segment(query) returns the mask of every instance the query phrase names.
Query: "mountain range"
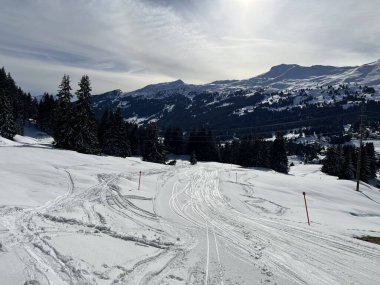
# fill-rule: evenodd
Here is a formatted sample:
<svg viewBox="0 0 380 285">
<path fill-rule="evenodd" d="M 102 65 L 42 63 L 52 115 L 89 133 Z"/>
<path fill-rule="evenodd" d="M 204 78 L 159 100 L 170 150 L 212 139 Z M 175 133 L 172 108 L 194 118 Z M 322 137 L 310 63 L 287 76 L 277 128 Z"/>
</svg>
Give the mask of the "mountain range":
<svg viewBox="0 0 380 285">
<path fill-rule="evenodd" d="M 258 76 L 243 80 L 222 80 L 200 85 L 188 84 L 180 80 L 165 83 L 153 84 L 132 92 L 124 92 L 117 90 L 94 96 L 93 101 L 96 112 L 99 117 L 108 108 L 121 108 L 126 120 L 140 123 L 157 122 L 160 127 L 177 126 L 188 128 L 204 125 L 214 128 L 233 128 L 259 125 L 258 115 L 268 116 L 267 112 L 271 113 L 272 120 L 282 116 L 286 113 L 303 113 L 305 109 L 326 108 L 334 107 L 344 111 L 355 107 L 363 101 L 376 102 L 380 100 L 380 60 L 365 65 L 350 67 L 340 67 L 317 65 L 306 67 L 295 64 L 283 64 L 273 67 L 267 72 Z"/>
</svg>

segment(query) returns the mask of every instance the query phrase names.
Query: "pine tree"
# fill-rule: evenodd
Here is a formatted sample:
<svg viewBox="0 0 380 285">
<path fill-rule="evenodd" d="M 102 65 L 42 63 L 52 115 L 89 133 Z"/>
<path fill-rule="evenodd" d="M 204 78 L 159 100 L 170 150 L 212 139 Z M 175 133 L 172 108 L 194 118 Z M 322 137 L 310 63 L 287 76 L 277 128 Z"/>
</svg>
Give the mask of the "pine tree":
<svg viewBox="0 0 380 285">
<path fill-rule="evenodd" d="M 31 101 L 31 103 L 29 113 L 29 118 L 34 119 L 32 120 L 36 120 L 37 118 L 38 107 L 39 103 L 38 105 L 38 101 L 34 96 Z"/>
<path fill-rule="evenodd" d="M 17 132 L 15 116 L 14 102 L 12 99 L 16 91 L 16 87 L 12 78 L 8 72 L 8 76 L 3 66 L 0 70 L 0 135 L 8 139 L 13 139 Z"/>
<path fill-rule="evenodd" d="M 340 173 L 342 173 L 342 170 L 345 162 L 345 158 L 344 153 L 342 147 L 342 145 L 338 145 L 336 149 L 337 156 L 336 165 L 337 176 L 339 176 Z"/>
<path fill-rule="evenodd" d="M 57 147 L 61 148 L 70 149 L 74 149 L 74 135 L 73 122 L 74 116 L 72 107 L 71 102 L 72 97 L 70 83 L 70 78 L 68 75 L 64 75 L 60 84 L 57 96 L 58 98 L 56 112 L 56 117 L 54 131 L 54 136 L 55 142 Z"/>
<path fill-rule="evenodd" d="M 205 160 L 208 161 L 215 161 L 219 162 L 220 160 L 220 155 L 217 143 L 216 144 L 215 138 L 211 130 L 207 130 L 209 131 L 206 131 L 206 143 L 204 147 L 205 149 Z"/>
<path fill-rule="evenodd" d="M 224 146 L 221 147 L 221 161 L 224 163 L 232 163 L 233 160 L 232 155 L 232 148 L 231 144 L 227 142 Z"/>
<path fill-rule="evenodd" d="M 5 138 L 9 139 L 13 139 L 13 138 L 16 134 L 16 130 L 15 121 L 13 115 L 12 108 L 9 97 L 6 95 L 4 89 L 0 95 L 0 135 Z"/>
<path fill-rule="evenodd" d="M 131 154 L 134 155 L 139 155 L 141 154 L 140 141 L 140 134 L 141 130 L 136 123 L 127 123 L 127 136 L 129 140 L 131 149 Z"/>
<path fill-rule="evenodd" d="M 376 159 L 375 151 L 373 143 L 367 143 L 365 146 L 369 162 L 369 176 L 371 179 L 376 177 L 377 170 Z"/>
<path fill-rule="evenodd" d="M 231 162 L 229 163 L 238 164 L 239 164 L 238 157 L 239 159 L 240 144 L 238 140 L 234 140 L 231 145 L 231 153 L 232 151 Z"/>
<path fill-rule="evenodd" d="M 250 157 L 251 152 L 249 139 L 250 138 L 246 137 L 242 139 L 239 145 L 239 152 L 238 163 L 243 166 L 246 167 L 250 167 L 254 166 Z"/>
<path fill-rule="evenodd" d="M 144 143 L 143 154 L 143 160 L 146 161 L 160 163 L 165 163 L 166 157 L 163 149 L 163 145 L 160 142 L 158 136 L 158 131 L 156 126 L 154 123 L 150 123 L 145 129 Z"/>
<path fill-rule="evenodd" d="M 325 160 L 324 158 L 323 163 L 322 172 L 333 176 L 337 176 L 341 179 L 354 179 L 356 175 L 356 169 L 359 149 L 352 146 L 342 146 L 340 145 L 336 147 L 331 147 L 327 149 Z M 366 182 L 370 179 L 376 177 L 377 168 L 374 149 L 373 144 L 367 144 L 361 147 L 361 157 L 360 176 L 360 180 Z"/>
<path fill-rule="evenodd" d="M 341 171 L 338 169 L 337 165 L 339 164 L 338 161 L 338 154 L 335 147 L 329 147 L 326 152 L 326 155 L 323 161 L 322 172 L 334 176 L 339 176 Z"/>
<path fill-rule="evenodd" d="M 368 157 L 367 149 L 363 144 L 361 147 L 361 159 L 360 176 L 360 180 L 367 183 L 369 179 L 373 178 L 371 176 L 370 164 L 371 162 L 369 155 Z"/>
<path fill-rule="evenodd" d="M 36 114 L 36 108 L 37 104 L 36 100 L 33 100 L 30 94 L 25 93 L 17 86 L 10 73 L 6 73 L 3 66 L 0 70 L 0 95 L 1 105 L 0 109 L 1 117 L 0 121 L 5 125 L 2 126 L 4 134 L 9 138 L 13 137 L 15 133 L 23 134 L 24 126 L 25 122 L 30 118 L 35 118 Z"/>
<path fill-rule="evenodd" d="M 5 87 L 5 82 L 7 77 L 6 72 L 4 67 L 3 66 L 0 70 L 0 86 L 3 90 Z"/>
<path fill-rule="evenodd" d="M 188 140 L 187 149 L 187 153 L 189 153 L 196 152 L 197 146 L 197 139 L 198 139 L 196 135 L 197 134 L 197 130 L 196 129 L 192 129 L 190 132 Z"/>
<path fill-rule="evenodd" d="M 97 133 L 95 117 L 92 106 L 91 101 L 91 93 L 92 89 L 90 83 L 89 77 L 87 75 L 83 75 L 79 83 L 79 89 L 76 93 L 78 99 L 76 103 L 75 113 L 74 120 L 74 150 L 82 153 L 91 154 L 98 154 L 100 150 L 99 147 L 99 143 L 97 137 Z"/>
<path fill-rule="evenodd" d="M 103 143 L 102 148 L 102 152 L 109 155 L 122 157 L 126 157 L 131 156 L 131 151 L 130 144 L 128 140 L 127 127 L 124 120 L 121 110 L 118 108 L 115 113 L 109 112 L 103 116 L 105 121 L 104 125 L 105 129 L 102 141 Z"/>
<path fill-rule="evenodd" d="M 165 133 L 164 140 L 165 147 L 167 148 L 168 152 L 178 155 L 183 154 L 184 148 L 184 142 L 183 133 L 181 129 L 179 128 L 175 128 L 169 127 L 166 131 Z"/>
<path fill-rule="evenodd" d="M 271 168 L 276 171 L 283 173 L 288 173 L 288 162 L 285 145 L 285 141 L 282 135 L 278 134 L 276 138 L 273 143 L 271 153 L 271 158 L 270 160 Z"/>
<path fill-rule="evenodd" d="M 164 144 L 166 148 L 169 153 L 173 153 L 174 144 L 173 139 L 173 130 L 171 126 L 166 130 L 164 137 Z"/>
<path fill-rule="evenodd" d="M 344 146 L 343 150 L 344 154 L 344 162 L 342 168 L 341 174 L 339 176 L 340 179 L 346 179 L 350 180 L 355 178 L 355 169 L 353 161 L 353 156 L 354 148 L 351 146 Z"/>
<path fill-rule="evenodd" d="M 43 97 L 42 98 L 38 104 L 37 110 L 36 121 L 40 129 L 48 133 L 52 132 L 54 128 L 54 118 L 56 106 L 56 104 L 55 100 L 53 96 L 48 94 L 49 93 L 44 93 Z"/>
<path fill-rule="evenodd" d="M 258 167 L 270 168 L 270 144 L 263 140 L 258 140 L 256 141 L 257 155 L 257 163 L 256 163 Z"/>
<path fill-rule="evenodd" d="M 220 161 L 220 156 L 218 148 L 213 135 L 211 131 L 204 128 L 198 129 L 193 129 L 190 134 L 188 142 L 188 153 L 192 153 L 194 151 L 198 160 L 201 161 Z"/>
<path fill-rule="evenodd" d="M 111 113 L 108 109 L 106 110 L 105 110 L 98 125 L 98 139 L 100 146 L 101 149 L 104 149 L 103 148 L 105 137 L 106 130 L 110 127 L 111 120 L 111 116 L 112 112 Z"/>
</svg>

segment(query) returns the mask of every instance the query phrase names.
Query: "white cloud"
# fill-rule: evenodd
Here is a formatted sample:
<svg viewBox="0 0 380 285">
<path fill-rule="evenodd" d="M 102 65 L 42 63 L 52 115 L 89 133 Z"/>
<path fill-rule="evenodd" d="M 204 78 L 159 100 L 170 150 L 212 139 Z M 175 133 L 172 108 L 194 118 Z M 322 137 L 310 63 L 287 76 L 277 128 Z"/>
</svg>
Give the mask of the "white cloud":
<svg viewBox="0 0 380 285">
<path fill-rule="evenodd" d="M 79 80 L 81 73 L 89 74 L 93 82 L 94 94 L 118 88 L 130 90 L 152 83 L 180 78 L 187 82 L 200 83 L 221 79 L 246 78 L 265 71 L 271 66 L 281 63 L 350 65 L 375 60 L 380 53 L 380 23 L 376 12 L 380 10 L 380 1 L 334 0 L 306 0 L 302 1 L 284 0 L 191 0 L 187 1 L 161 0 L 157 1 L 119 0 L 67 0 L 51 1 L 37 0 L 21 1 L 3 0 L 0 12 L 0 65 L 11 71 L 19 85 L 27 91 L 38 93 L 45 91 L 55 92 L 62 75 L 66 73 Z"/>
</svg>

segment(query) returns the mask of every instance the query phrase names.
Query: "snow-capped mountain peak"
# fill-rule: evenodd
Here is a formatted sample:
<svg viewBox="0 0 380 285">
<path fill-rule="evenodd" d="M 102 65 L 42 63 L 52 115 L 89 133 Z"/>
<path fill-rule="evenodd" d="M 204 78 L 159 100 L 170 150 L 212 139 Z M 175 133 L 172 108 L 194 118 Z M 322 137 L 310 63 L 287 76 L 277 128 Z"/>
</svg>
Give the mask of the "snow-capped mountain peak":
<svg viewBox="0 0 380 285">
<path fill-rule="evenodd" d="M 220 114 L 220 119 L 227 123 L 239 125 L 241 116 L 254 117 L 256 110 L 263 110 L 267 112 L 276 111 L 297 110 L 311 106 L 322 108 L 329 106 L 341 106 L 340 108 L 345 110 L 357 105 L 363 100 L 376 102 L 380 101 L 380 60 L 371 63 L 352 67 L 340 67 L 317 65 L 307 67 L 294 64 L 283 64 L 272 67 L 269 71 L 258 76 L 244 80 L 223 80 L 201 85 L 187 84 L 181 80 L 149 85 L 133 92 L 123 93 L 119 90 L 112 91 L 93 98 L 98 115 L 108 108 L 122 107 L 126 119 L 133 119 L 141 122 L 158 121 L 173 124 L 196 122 L 191 124 L 215 123 L 215 114 Z"/>
<path fill-rule="evenodd" d="M 144 87 L 135 91 L 129 92 L 124 94 L 124 95 L 129 96 L 134 96 L 132 97 L 140 96 L 149 97 L 153 96 L 158 97 L 162 97 L 167 95 L 171 95 L 174 92 L 181 92 L 186 91 L 187 87 L 190 86 L 180 79 L 171 82 L 167 82 L 155 84 L 151 84 Z"/>
</svg>

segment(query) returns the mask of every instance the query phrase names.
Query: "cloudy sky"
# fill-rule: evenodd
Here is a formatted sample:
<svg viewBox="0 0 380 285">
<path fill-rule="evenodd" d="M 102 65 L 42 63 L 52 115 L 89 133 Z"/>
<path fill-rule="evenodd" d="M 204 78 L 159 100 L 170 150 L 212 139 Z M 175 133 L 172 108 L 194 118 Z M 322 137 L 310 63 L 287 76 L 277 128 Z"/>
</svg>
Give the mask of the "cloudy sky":
<svg viewBox="0 0 380 285">
<path fill-rule="evenodd" d="M 71 75 L 73 90 L 82 74 L 88 74 L 92 80 L 94 94 L 116 89 L 130 91 L 152 83 L 171 81 L 179 78 L 189 83 L 203 83 L 224 79 L 243 79 L 265 72 L 272 66 L 283 63 L 295 63 L 303 65 L 323 64 L 336 65 L 358 65 L 380 59 L 380 0 L 194 0 L 1 0 L 0 17 L 0 66 L 4 66 L 23 89 L 37 95 L 45 91 L 55 93 L 63 74 Z"/>
</svg>

